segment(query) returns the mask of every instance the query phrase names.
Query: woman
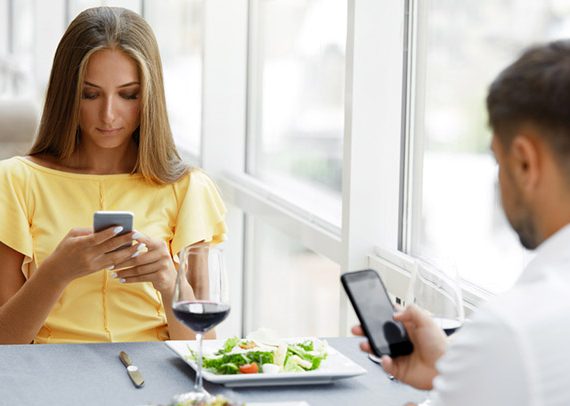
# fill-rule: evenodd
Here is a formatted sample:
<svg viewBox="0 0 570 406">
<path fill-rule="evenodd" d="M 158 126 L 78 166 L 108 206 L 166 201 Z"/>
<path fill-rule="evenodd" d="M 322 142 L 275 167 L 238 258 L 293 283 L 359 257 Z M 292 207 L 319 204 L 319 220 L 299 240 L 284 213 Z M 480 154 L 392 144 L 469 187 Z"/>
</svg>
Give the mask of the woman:
<svg viewBox="0 0 570 406">
<path fill-rule="evenodd" d="M 136 13 L 120 8 L 99 7 L 85 10 L 71 23 L 57 48 L 37 139 L 28 156 L 0 161 L 0 217 L 3 221 L 0 231 L 0 343 L 44 343 L 191 339 L 195 336 L 175 319 L 170 307 L 175 278 L 174 256 L 182 247 L 201 241 L 223 240 L 225 208 L 212 181 L 198 169 L 191 170 L 183 163 L 174 146 L 166 112 L 161 63 L 156 41 L 149 25 Z M 126 210 L 134 212 L 136 232 L 120 235 L 120 228 L 111 228 L 95 233 L 92 229 L 93 213 L 100 210 Z M 117 251 L 113 249 L 133 241 L 131 247 Z"/>
</svg>

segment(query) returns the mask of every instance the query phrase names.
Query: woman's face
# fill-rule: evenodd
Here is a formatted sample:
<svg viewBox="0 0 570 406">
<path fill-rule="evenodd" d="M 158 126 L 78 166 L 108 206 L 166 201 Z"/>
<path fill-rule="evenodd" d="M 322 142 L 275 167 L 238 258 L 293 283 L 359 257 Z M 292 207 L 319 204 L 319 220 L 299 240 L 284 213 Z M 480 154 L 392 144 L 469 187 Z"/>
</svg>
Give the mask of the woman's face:
<svg viewBox="0 0 570 406">
<path fill-rule="evenodd" d="M 126 145 L 131 142 L 133 132 L 138 128 L 140 121 L 140 81 L 137 65 L 134 60 L 121 51 L 106 49 L 94 53 L 89 59 L 83 84 L 80 106 L 80 114 L 79 123 L 81 131 L 81 142 L 104 149 L 111 149 Z"/>
</svg>

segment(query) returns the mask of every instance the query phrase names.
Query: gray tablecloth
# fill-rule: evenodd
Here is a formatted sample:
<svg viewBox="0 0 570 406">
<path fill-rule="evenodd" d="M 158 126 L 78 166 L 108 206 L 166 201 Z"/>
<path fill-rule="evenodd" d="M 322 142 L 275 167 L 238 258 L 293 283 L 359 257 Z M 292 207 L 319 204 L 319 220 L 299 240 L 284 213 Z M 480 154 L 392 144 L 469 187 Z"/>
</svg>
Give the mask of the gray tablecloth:
<svg viewBox="0 0 570 406">
<path fill-rule="evenodd" d="M 173 395 L 191 390 L 195 375 L 192 369 L 161 342 L 149 343 L 136 343 L 45 345 L 0 345 L 0 405 L 123 405 L 168 404 Z M 331 384 L 303 386 L 246 388 L 231 389 L 205 382 L 205 388 L 211 393 L 220 393 L 237 400 L 248 402 L 306 401 L 312 406 L 327 405 L 402 405 L 409 401 L 422 401 L 427 395 L 423 392 L 414 390 L 401 383 L 389 380 L 381 368 L 370 361 L 358 348 L 359 338 L 329 338 L 328 343 L 365 368 L 369 373 L 360 376 L 341 380 Z M 125 350 L 139 367 L 145 378 L 144 388 L 135 389 L 118 357 L 120 350 Z"/>
</svg>

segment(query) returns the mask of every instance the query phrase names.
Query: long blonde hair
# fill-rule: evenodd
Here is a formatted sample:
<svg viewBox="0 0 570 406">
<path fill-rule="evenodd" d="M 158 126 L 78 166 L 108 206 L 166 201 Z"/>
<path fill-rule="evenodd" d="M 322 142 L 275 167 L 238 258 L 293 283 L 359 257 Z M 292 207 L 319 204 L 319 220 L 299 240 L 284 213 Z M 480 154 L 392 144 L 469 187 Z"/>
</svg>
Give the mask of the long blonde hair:
<svg viewBox="0 0 570 406">
<path fill-rule="evenodd" d="M 80 141 L 79 118 L 79 106 L 86 67 L 91 54 L 103 49 L 117 49 L 129 56 L 137 63 L 141 82 L 141 102 L 140 125 L 133 135 L 138 144 L 138 156 L 133 172 L 140 172 L 147 181 L 159 184 L 172 183 L 179 179 L 188 169 L 176 150 L 167 115 L 164 91 L 161 61 L 157 43 L 151 28 L 145 20 L 134 12 L 123 8 L 109 7 L 98 7 L 88 9 L 79 14 L 71 23 L 64 34 L 57 48 L 49 81 L 45 104 L 36 140 L 29 153 L 30 155 L 45 154 L 61 159 L 67 159 L 74 153 Z"/>
</svg>

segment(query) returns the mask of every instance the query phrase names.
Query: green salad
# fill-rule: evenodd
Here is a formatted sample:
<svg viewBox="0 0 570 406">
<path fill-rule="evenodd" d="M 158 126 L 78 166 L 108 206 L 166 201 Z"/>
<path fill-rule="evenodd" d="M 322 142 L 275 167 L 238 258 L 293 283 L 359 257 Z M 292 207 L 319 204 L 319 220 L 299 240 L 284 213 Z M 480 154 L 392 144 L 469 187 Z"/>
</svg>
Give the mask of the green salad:
<svg viewBox="0 0 570 406">
<path fill-rule="evenodd" d="M 267 343 L 261 343 L 253 339 L 242 339 L 234 337 L 226 340 L 223 346 L 216 353 L 203 356 L 203 368 L 216 374 L 241 374 L 264 373 L 297 372 L 316 370 L 327 357 L 327 342 L 314 338 L 305 339 L 299 342 L 287 343 L 282 341 Z M 190 359 L 196 360 L 197 354 L 191 349 Z"/>
</svg>

